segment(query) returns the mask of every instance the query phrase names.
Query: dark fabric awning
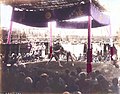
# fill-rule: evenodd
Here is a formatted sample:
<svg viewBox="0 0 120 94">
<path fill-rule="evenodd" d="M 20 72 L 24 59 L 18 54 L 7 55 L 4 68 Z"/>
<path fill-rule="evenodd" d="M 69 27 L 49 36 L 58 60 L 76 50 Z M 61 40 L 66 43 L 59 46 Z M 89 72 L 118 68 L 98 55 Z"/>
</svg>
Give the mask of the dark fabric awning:
<svg viewBox="0 0 120 94">
<path fill-rule="evenodd" d="M 17 8 L 14 6 L 13 14 L 12 17 L 12 21 L 16 21 L 15 22 L 30 26 L 37 27 L 46 27 L 48 26 L 48 22 L 51 21 L 57 21 L 57 25 L 58 27 L 71 28 L 76 28 L 78 29 L 83 28 L 87 28 L 88 25 L 87 22 L 67 22 L 66 20 L 82 16 L 88 16 L 90 15 L 93 19 L 92 27 L 98 27 L 106 25 L 109 25 L 109 17 L 105 15 L 101 12 L 99 11 L 98 7 L 97 7 L 92 3 L 86 2 L 88 3 L 75 3 L 74 5 L 66 7 L 58 8 L 56 8 L 52 10 L 50 9 L 38 10 L 28 9 L 30 10 L 25 9 L 27 10 L 22 10 L 22 8 Z"/>
<path fill-rule="evenodd" d="M 32 23 L 43 23 L 41 22 L 45 23 L 43 22 L 54 21 L 52 20 L 56 21 L 60 21 L 69 19 L 79 17 L 77 16 L 90 15 L 88 14 L 89 12 L 89 6 L 88 4 L 82 5 L 83 4 L 79 4 L 72 6 L 63 8 L 55 9 L 53 10 L 49 9 L 38 11 L 40 10 L 32 10 L 26 11 L 28 10 L 22 10 L 14 8 L 13 13 L 13 17 L 12 19 L 13 21 L 25 24 L 29 24 L 28 25 Z"/>
<path fill-rule="evenodd" d="M 64 28 L 71 28 L 74 29 L 72 28 L 77 29 L 84 29 L 88 28 L 88 22 L 86 21 L 82 22 L 59 22 L 57 23 L 57 27 Z M 101 24 L 94 20 L 92 20 L 92 28 L 104 26 L 106 25 Z"/>
<path fill-rule="evenodd" d="M 110 24 L 110 17 L 106 15 L 101 12 L 100 11 L 94 4 L 90 4 L 90 13 L 89 10 L 88 11 L 87 9 L 88 13 L 86 13 L 88 17 L 89 15 L 93 18 L 92 23 L 92 28 L 98 27 L 105 26 Z M 65 28 L 74 28 L 79 29 L 82 28 L 80 29 L 88 28 L 88 21 L 83 21 L 85 22 L 81 21 L 83 22 L 74 22 L 68 21 L 64 21 L 62 22 L 58 22 L 57 25 L 58 27 Z"/>
</svg>

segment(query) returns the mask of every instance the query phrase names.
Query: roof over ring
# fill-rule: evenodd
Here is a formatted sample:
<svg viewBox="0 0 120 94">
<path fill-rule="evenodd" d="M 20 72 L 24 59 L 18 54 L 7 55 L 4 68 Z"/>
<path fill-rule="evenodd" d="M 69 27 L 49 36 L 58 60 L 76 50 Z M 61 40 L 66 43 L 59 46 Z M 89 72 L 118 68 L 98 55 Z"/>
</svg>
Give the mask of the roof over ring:
<svg viewBox="0 0 120 94">
<path fill-rule="evenodd" d="M 105 10 L 104 9 L 96 0 L 92 0 L 92 4 L 89 0 L 28 0 L 13 0 L 15 1 L 11 0 L 13 1 L 5 2 L 3 3 L 8 4 L 12 6 L 13 8 L 12 22 L 13 21 L 23 24 L 36 27 L 45 27 L 47 26 L 47 22 L 52 21 L 57 21 L 58 24 L 56 24 L 60 27 L 64 26 L 65 27 L 82 28 L 87 28 L 87 22 L 82 22 L 78 23 L 74 22 L 66 22 L 66 20 L 73 18 L 74 18 L 82 16 L 88 16 L 90 15 L 93 19 L 93 27 L 97 27 L 107 25 L 109 24 L 109 17 L 103 14 L 101 11 Z M 75 25 L 72 25 L 73 24 Z"/>
</svg>

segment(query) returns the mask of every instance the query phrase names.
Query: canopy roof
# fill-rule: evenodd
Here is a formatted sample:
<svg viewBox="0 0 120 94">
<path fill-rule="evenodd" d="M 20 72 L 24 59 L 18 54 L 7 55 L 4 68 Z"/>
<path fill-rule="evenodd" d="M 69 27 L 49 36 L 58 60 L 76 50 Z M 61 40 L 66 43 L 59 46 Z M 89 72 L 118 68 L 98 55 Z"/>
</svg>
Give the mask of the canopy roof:
<svg viewBox="0 0 120 94">
<path fill-rule="evenodd" d="M 35 10 L 48 9 L 52 10 L 58 8 L 69 7 L 77 4 L 78 3 L 85 2 L 86 3 L 90 1 L 88 0 L 1 0 L 1 2 L 12 6 L 15 7 L 20 8 L 24 10 L 34 9 Z M 98 0 L 92 0 L 93 3 L 101 10 L 105 10 L 104 7 L 103 7 L 99 4 Z"/>
<path fill-rule="evenodd" d="M 89 0 L 21 0 L 17 0 L 11 1 L 3 2 L 10 5 L 14 8 L 12 18 L 13 21 L 23 24 L 36 27 L 46 27 L 48 25 L 47 22 L 52 21 L 57 21 L 58 28 L 59 27 L 63 27 L 80 28 L 87 28 L 87 22 L 78 22 L 80 23 L 74 22 L 67 22 L 66 20 L 73 18 L 74 18 L 82 16 L 91 16 L 93 19 L 92 27 L 98 27 L 106 25 L 110 24 L 109 23 L 109 17 L 103 14 L 101 11 L 106 10 L 101 6 L 100 5 L 98 1 L 92 0 L 92 3 L 89 2 Z"/>
</svg>

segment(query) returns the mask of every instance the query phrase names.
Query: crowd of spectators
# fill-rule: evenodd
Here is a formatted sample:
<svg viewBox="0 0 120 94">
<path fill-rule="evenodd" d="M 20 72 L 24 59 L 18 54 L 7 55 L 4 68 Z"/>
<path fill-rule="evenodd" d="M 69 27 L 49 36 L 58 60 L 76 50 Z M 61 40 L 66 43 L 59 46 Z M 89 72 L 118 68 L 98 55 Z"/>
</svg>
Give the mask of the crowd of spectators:
<svg viewBox="0 0 120 94">
<path fill-rule="evenodd" d="M 107 80 L 105 76 L 98 70 L 94 70 L 94 71 L 88 74 L 79 67 L 76 67 L 75 70 L 71 70 L 68 68 L 66 68 L 63 72 L 55 71 L 50 71 L 46 69 L 42 69 L 38 67 L 30 67 L 27 65 L 23 64 L 19 65 L 15 65 L 11 67 L 6 67 L 3 63 L 2 74 L 2 92 L 17 92 L 21 93 L 25 92 L 32 93 L 46 93 L 44 94 L 50 93 L 54 94 L 58 93 L 63 94 L 120 94 L 119 89 L 119 85 L 118 78 L 113 78 L 112 81 Z"/>
<path fill-rule="evenodd" d="M 21 55 L 21 53 L 17 54 L 13 53 L 8 57 L 8 60 L 3 60 L 7 58 L 3 58 L 1 54 L 2 70 L 2 92 L 18 92 L 23 93 L 21 92 L 36 93 L 56 93 L 71 94 L 69 93 L 76 94 L 120 94 L 119 89 L 119 84 L 118 79 L 117 77 L 110 81 L 98 70 L 94 70 L 94 71 L 88 74 L 79 67 L 75 67 L 77 68 L 74 70 L 70 70 L 69 67 L 63 72 L 55 71 L 50 71 L 44 68 L 44 69 L 39 68 L 41 67 L 34 67 L 33 68 L 31 63 L 31 65 L 26 63 L 25 64 L 22 62 L 31 62 L 31 61 L 35 62 L 35 60 L 39 60 L 41 59 L 40 57 L 42 52 L 42 50 L 44 54 L 41 56 L 45 56 L 45 51 L 40 49 L 39 44 L 34 47 L 39 49 L 33 49 L 32 52 Z M 37 51 L 41 52 L 39 53 L 35 52 Z M 100 56 L 100 53 L 98 53 L 98 56 Z M 28 64 L 29 65 L 31 66 L 30 68 L 29 68 Z"/>
</svg>

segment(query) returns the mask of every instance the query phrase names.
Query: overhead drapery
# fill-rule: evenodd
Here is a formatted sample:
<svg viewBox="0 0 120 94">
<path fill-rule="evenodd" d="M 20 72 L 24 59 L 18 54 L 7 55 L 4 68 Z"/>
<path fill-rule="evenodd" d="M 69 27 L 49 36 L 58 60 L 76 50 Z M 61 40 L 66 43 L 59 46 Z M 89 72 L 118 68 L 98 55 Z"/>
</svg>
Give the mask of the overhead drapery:
<svg viewBox="0 0 120 94">
<path fill-rule="evenodd" d="M 38 10 L 27 10 L 15 9 L 13 13 L 13 21 L 15 21 L 15 22 L 30 26 L 37 27 L 47 27 L 47 22 L 52 21 L 57 21 L 57 25 L 58 27 L 71 28 L 76 28 L 78 29 L 83 28 L 87 28 L 88 21 L 87 23 L 87 21 L 83 22 L 67 22 L 66 20 L 82 16 L 91 16 L 93 19 L 92 23 L 92 27 L 99 27 L 107 25 L 109 25 L 110 21 L 109 20 L 109 16 L 106 15 L 101 12 L 100 11 L 93 3 L 89 4 L 91 3 L 87 3 L 85 4 L 78 4 L 73 6 L 62 8 L 51 10 L 45 9 L 47 10 L 42 11 Z"/>
<path fill-rule="evenodd" d="M 88 11 L 84 11 L 84 13 L 83 11 L 84 15 L 90 16 L 89 15 L 93 18 L 92 23 L 92 28 L 97 27 L 105 26 L 110 24 L 110 17 L 106 15 L 101 12 L 100 11 L 95 5 L 91 3 L 90 6 L 91 7 L 88 7 L 89 5 L 90 4 L 84 5 L 84 7 L 89 8 L 90 8 L 90 11 L 89 11 L 86 9 L 84 9 Z M 68 28 L 72 28 L 81 29 L 88 28 L 88 21 L 77 22 L 63 21 L 62 22 L 58 22 L 58 25 L 57 23 L 58 27 Z"/>
<path fill-rule="evenodd" d="M 53 21 L 59 21 L 57 22 L 64 20 L 73 18 L 83 15 L 85 15 L 85 13 L 89 13 L 87 11 L 88 8 L 86 7 L 85 9 L 82 5 L 78 6 L 74 5 L 74 6 L 63 8 L 51 10 L 43 10 L 45 11 L 34 10 L 30 11 L 24 10 L 15 9 L 13 13 L 13 21 L 27 25 L 32 26 L 39 27 L 43 27 L 47 26 L 47 22 L 51 21 L 55 20 Z"/>
</svg>

